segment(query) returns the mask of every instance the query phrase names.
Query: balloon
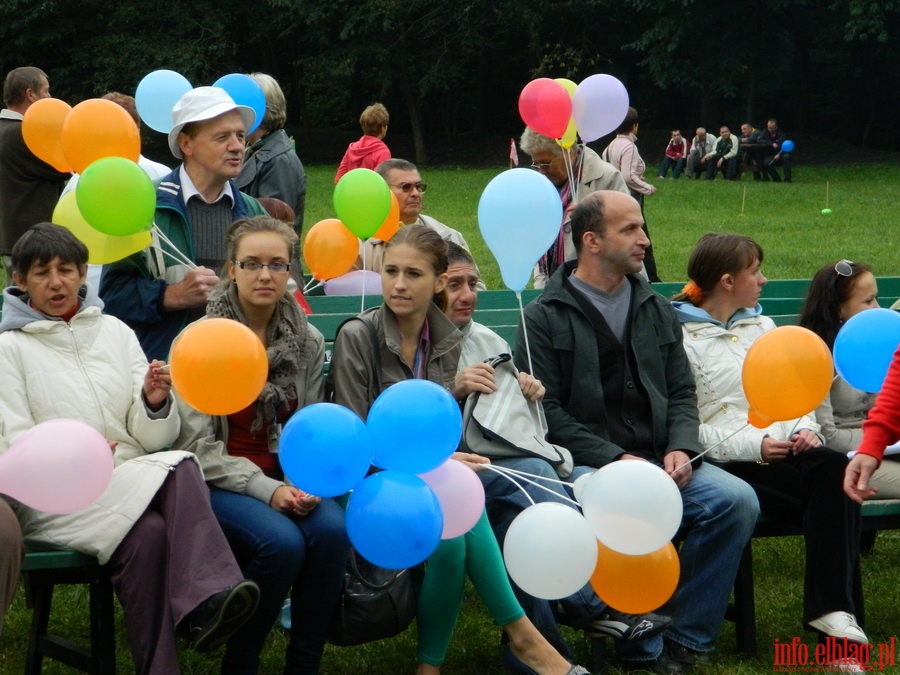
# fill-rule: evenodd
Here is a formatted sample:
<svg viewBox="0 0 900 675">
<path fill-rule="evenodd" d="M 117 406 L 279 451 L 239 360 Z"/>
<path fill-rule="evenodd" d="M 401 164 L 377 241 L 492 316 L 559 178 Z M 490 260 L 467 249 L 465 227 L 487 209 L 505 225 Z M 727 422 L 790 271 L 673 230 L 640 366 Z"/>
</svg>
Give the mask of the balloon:
<svg viewBox="0 0 900 675">
<path fill-rule="evenodd" d="M 390 190 L 391 207 L 387 216 L 382 224 L 372 237 L 384 241 L 388 241 L 400 230 L 400 220 L 399 203 L 395 194 Z"/>
<path fill-rule="evenodd" d="M 156 205 L 156 193 L 153 183 L 145 171 L 133 161 L 119 157 L 106 157 L 97 160 L 87 167 L 79 179 L 75 191 L 78 208 L 86 221 L 99 232 L 115 236 L 131 235 L 151 228 Z"/>
<path fill-rule="evenodd" d="M 355 270 L 345 274 L 326 281 L 324 285 L 325 295 L 334 296 L 373 295 L 379 297 L 382 293 L 382 284 L 380 274 L 369 270 Z"/>
<path fill-rule="evenodd" d="M 52 222 L 65 227 L 87 246 L 89 253 L 88 262 L 95 265 L 106 264 L 118 261 L 149 246 L 151 242 L 151 235 L 149 229 L 126 236 L 111 236 L 102 233 L 88 224 L 78 209 L 75 190 L 63 195 L 53 211 Z"/>
<path fill-rule="evenodd" d="M 549 78 L 539 78 L 528 83 L 523 89 L 519 97 L 518 104 L 520 115 L 526 125 L 538 133 L 556 139 L 562 138 L 572 114 L 572 100 L 569 94 L 561 84 Z"/>
<path fill-rule="evenodd" d="M 510 525 L 504 542 L 503 551 L 508 573 L 515 583 L 528 594 L 542 599 L 557 599 L 569 596 L 583 587 L 588 581 L 597 563 L 597 551 L 596 540 L 588 524 L 577 510 L 559 503 L 545 502 L 530 506 L 519 514 Z"/>
<path fill-rule="evenodd" d="M 614 608 L 624 613 L 641 614 L 660 608 L 670 598 L 676 589 L 680 573 L 680 564 L 676 550 L 672 543 L 668 543 L 658 550 L 641 556 L 626 555 L 609 548 L 598 542 L 598 554 L 597 565 L 590 579 L 590 584 L 602 601 Z"/>
<path fill-rule="evenodd" d="M 63 123 L 61 138 L 62 149 L 67 161 L 75 172 L 83 174 L 89 165 L 99 159 L 112 156 L 125 158 L 137 163 L 140 153 L 140 138 L 139 131 L 132 117 L 121 107 L 112 101 L 101 99 L 88 99 L 76 105 L 68 115 Z"/>
<path fill-rule="evenodd" d="M 481 195 L 478 207 L 478 220 L 480 230 L 485 242 L 497 260 L 505 286 L 518 292 L 524 289 L 531 277 L 533 267 L 547 251 L 558 236 L 562 220 L 562 207 L 559 195 L 552 183 L 539 173 L 530 169 L 514 168 L 503 172 L 491 180 Z"/>
<path fill-rule="evenodd" d="M 367 428 L 357 415 L 345 407 L 331 403 L 318 403 L 304 407 L 295 413 L 285 425 L 279 441 L 279 456 L 282 469 L 294 485 L 308 493 L 323 497 L 333 497 L 345 494 L 364 479 L 372 461 L 371 445 Z"/>
<path fill-rule="evenodd" d="M 676 483 L 664 470 L 650 462 L 639 460 L 621 460 L 605 466 L 592 475 L 585 485 L 581 503 L 585 517 L 597 538 L 610 549 L 629 555 L 643 555 L 658 550 L 671 540 L 681 525 L 683 506 L 681 495 Z"/>
<path fill-rule="evenodd" d="M 463 535 L 475 526 L 484 511 L 485 503 L 484 485 L 474 471 L 462 462 L 450 458 L 437 468 L 419 476 L 434 492 L 440 504 L 443 518 L 443 527 L 441 539 L 450 539 Z"/>
<path fill-rule="evenodd" d="M 411 379 L 394 384 L 379 395 L 369 411 L 367 422 L 372 438 L 374 453 L 373 463 L 378 467 L 416 474 L 421 474 L 435 469 L 448 459 L 460 441 L 462 429 L 462 419 L 459 407 L 451 394 L 441 386 L 429 381 L 420 379 Z"/>
<path fill-rule="evenodd" d="M 146 75 L 138 84 L 135 94 L 135 101 L 137 110 L 143 122 L 156 131 L 167 134 L 173 127 L 172 111 L 175 105 L 182 96 L 193 88 L 190 82 L 182 75 L 174 71 L 162 69 L 154 71 Z"/>
<path fill-rule="evenodd" d="M 579 133 L 584 141 L 591 142 L 617 129 L 625 118 L 629 104 L 628 92 L 620 81 L 612 76 L 604 74 L 596 74 L 588 77 L 579 84 L 572 100 L 572 115 Z"/>
<path fill-rule="evenodd" d="M 351 543 L 366 560 L 389 569 L 403 569 L 417 564 L 429 557 L 439 544 L 442 528 L 441 506 L 432 490 L 417 476 L 391 471 L 383 471 L 371 475 L 363 480 L 350 496 L 346 511 L 346 526 Z"/>
<path fill-rule="evenodd" d="M 54 419 L 39 423 L 20 436 L 0 457 L 0 492 L 9 496 L 37 510 L 57 514 L 74 513 L 87 507 L 99 498 L 108 486 L 113 470 L 113 457 L 108 443 L 102 434 L 83 422 L 69 419 Z"/>
<path fill-rule="evenodd" d="M 231 97 L 236 104 L 252 108 L 256 115 L 255 122 L 247 131 L 248 135 L 256 130 L 264 118 L 266 110 L 266 98 L 261 86 L 252 78 L 246 74 L 233 73 L 220 78 L 212 85 L 224 89 Z"/>
<path fill-rule="evenodd" d="M 63 152 L 61 144 L 61 138 L 63 123 L 72 108 L 62 100 L 50 98 L 36 100 L 25 112 L 21 128 L 24 140 L 30 151 L 38 158 L 62 172 L 71 171 L 71 167 Z"/>
<path fill-rule="evenodd" d="M 780 151 L 784 153 L 789 153 L 793 151 L 794 147 L 794 142 L 790 140 L 786 140 L 782 143 Z"/>
<path fill-rule="evenodd" d="M 315 278 L 319 280 L 325 280 L 345 274 L 352 268 L 359 254 L 359 239 L 337 219 L 325 219 L 315 224 L 307 233 L 303 247 L 304 260 Z"/>
<path fill-rule="evenodd" d="M 338 217 L 352 233 L 361 239 L 366 240 L 380 230 L 389 214 L 391 207 L 391 190 L 383 178 L 373 170 L 358 167 L 344 174 L 335 187 L 333 202 Z"/>
<path fill-rule="evenodd" d="M 575 480 L 572 486 L 572 490 L 576 501 L 580 504 L 582 503 L 585 488 L 587 483 L 596 471 L 588 473 L 584 473 Z"/>
<path fill-rule="evenodd" d="M 834 342 L 834 365 L 841 377 L 854 387 L 867 392 L 876 393 L 880 391 L 895 352 L 900 344 L 900 313 L 885 308 L 877 308 L 858 313 L 843 324 Z"/>
<path fill-rule="evenodd" d="M 562 147 L 566 149 L 570 148 L 577 141 L 577 130 L 574 120 L 570 117 L 565 131 L 562 136 L 557 142 Z M 577 84 L 570 80 L 565 78 L 555 78 L 555 82 L 559 83 L 567 92 L 571 98 L 574 94 L 577 88 Z"/>
<path fill-rule="evenodd" d="M 174 387 L 178 394 L 188 405 L 208 415 L 227 415 L 243 410 L 255 401 L 263 390 L 268 374 L 268 363 L 265 347 L 251 329 L 239 322 L 224 318 L 210 318 L 194 322 L 182 331 L 173 343 L 170 354 L 170 369 Z"/>
<path fill-rule="evenodd" d="M 774 422 L 795 419 L 813 411 L 824 399 L 830 388 L 834 373 L 832 357 L 827 346 L 821 338 L 810 330 L 797 326 L 782 326 L 769 331 L 756 340 L 747 352 L 742 369 L 743 388 L 750 407 L 748 421 L 758 428 L 765 428 Z"/>
</svg>

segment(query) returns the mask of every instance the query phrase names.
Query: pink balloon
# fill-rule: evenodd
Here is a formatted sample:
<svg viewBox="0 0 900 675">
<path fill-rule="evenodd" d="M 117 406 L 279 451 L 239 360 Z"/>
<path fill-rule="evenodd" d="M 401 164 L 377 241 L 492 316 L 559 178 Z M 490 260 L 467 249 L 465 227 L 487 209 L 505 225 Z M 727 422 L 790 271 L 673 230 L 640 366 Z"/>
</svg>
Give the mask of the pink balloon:
<svg viewBox="0 0 900 675">
<path fill-rule="evenodd" d="M 69 419 L 55 419 L 40 423 L 18 438 L 0 458 L 0 492 L 9 496 L 37 510 L 58 514 L 74 513 L 85 508 L 98 499 L 108 486 L 113 470 L 113 457 L 109 444 L 102 434 L 83 422 Z"/>
<path fill-rule="evenodd" d="M 440 504 L 443 515 L 443 530 L 440 539 L 450 539 L 463 535 L 475 526 L 483 513 L 485 504 L 485 497 L 483 485 L 473 470 L 460 461 L 449 459 L 439 467 L 419 476 L 435 493 Z"/>
<path fill-rule="evenodd" d="M 324 283 L 324 290 L 326 295 L 331 296 L 366 295 L 382 295 L 381 277 L 378 273 L 368 270 L 355 270 L 329 280 Z"/>
<path fill-rule="evenodd" d="M 559 83 L 549 78 L 540 78 L 530 82 L 523 88 L 518 101 L 519 112 L 526 125 L 538 133 L 556 139 L 561 138 L 565 132 L 572 114 L 572 100 L 565 88 Z"/>
<path fill-rule="evenodd" d="M 629 105 L 628 93 L 624 85 L 615 77 L 604 74 L 595 74 L 582 81 L 578 86 L 572 98 L 572 116 L 579 134 L 585 142 L 591 142 L 617 129 L 625 118 Z"/>
</svg>

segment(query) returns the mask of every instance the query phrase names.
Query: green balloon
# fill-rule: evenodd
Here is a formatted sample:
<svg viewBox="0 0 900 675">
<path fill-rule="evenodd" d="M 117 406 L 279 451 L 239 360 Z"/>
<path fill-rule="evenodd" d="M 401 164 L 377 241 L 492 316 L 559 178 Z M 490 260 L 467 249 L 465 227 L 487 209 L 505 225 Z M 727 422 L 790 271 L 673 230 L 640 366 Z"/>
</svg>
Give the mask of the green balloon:
<svg viewBox="0 0 900 675">
<path fill-rule="evenodd" d="M 374 235 L 381 226 L 389 213 L 391 205 L 391 195 L 389 186 L 379 174 L 369 169 L 359 168 L 350 171 L 343 176 L 335 187 L 333 202 L 336 214 L 341 222 L 355 235 L 361 239 L 365 240 Z"/>
<path fill-rule="evenodd" d="M 822 209 L 821 214 L 824 215 L 830 215 L 832 212 L 832 210 L 828 208 L 824 208 L 826 209 Z"/>
<path fill-rule="evenodd" d="M 111 236 L 128 236 L 148 229 L 152 226 L 156 200 L 155 189 L 148 175 L 134 162 L 128 159 L 110 156 L 99 159 L 89 165 L 81 176 L 75 190 L 78 208 L 87 223 L 100 232 Z"/>
</svg>

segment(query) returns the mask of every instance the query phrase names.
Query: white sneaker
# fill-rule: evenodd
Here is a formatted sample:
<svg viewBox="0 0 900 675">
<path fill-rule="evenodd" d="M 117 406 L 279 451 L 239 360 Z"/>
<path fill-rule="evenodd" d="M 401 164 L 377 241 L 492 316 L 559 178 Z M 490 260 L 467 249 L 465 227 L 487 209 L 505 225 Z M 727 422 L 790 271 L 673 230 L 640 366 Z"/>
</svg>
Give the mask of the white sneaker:
<svg viewBox="0 0 900 675">
<path fill-rule="evenodd" d="M 861 643 L 869 643 L 868 639 L 853 615 L 847 612 L 838 611 L 826 614 L 814 620 L 809 622 L 810 626 L 829 636 L 837 638 L 845 638 L 848 640 Z"/>
</svg>

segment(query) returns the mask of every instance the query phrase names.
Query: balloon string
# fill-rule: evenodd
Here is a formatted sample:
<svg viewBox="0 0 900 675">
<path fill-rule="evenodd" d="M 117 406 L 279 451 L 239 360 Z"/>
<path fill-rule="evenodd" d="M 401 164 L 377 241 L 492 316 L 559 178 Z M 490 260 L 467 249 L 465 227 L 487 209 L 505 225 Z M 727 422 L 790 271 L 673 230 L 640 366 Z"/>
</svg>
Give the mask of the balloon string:
<svg viewBox="0 0 900 675">
<path fill-rule="evenodd" d="M 574 171 L 571 158 L 570 148 L 563 148 L 564 163 L 566 168 L 573 202 L 577 202 L 576 187 L 575 182 Z"/>
<path fill-rule="evenodd" d="M 563 485 L 571 486 L 572 484 L 564 481 L 560 481 L 504 467 L 500 467 L 492 465 L 484 465 L 484 468 L 494 471 L 515 484 L 526 496 L 533 506 L 534 502 L 531 497 L 525 490 L 510 474 L 515 474 L 518 479 L 531 484 L 554 495 L 560 499 L 570 503 L 576 508 L 580 508 L 577 502 L 567 497 L 564 497 L 557 492 L 526 477 L 529 476 L 536 479 Z"/>
<path fill-rule="evenodd" d="M 519 306 L 523 332 L 529 372 L 529 374 L 534 375 L 534 371 L 532 361 L 527 331 L 527 325 L 525 321 L 524 310 L 521 293 L 521 291 L 516 291 L 515 293 Z"/>
<path fill-rule="evenodd" d="M 159 239 L 170 246 L 173 250 L 174 254 L 169 254 L 172 258 L 184 264 L 192 269 L 196 269 L 197 265 L 183 253 L 178 248 L 162 231 L 158 226 L 154 223 L 151 229 L 155 232 Z M 164 250 L 163 253 L 167 253 Z"/>
<path fill-rule="evenodd" d="M 705 450 L 699 453 L 687 462 L 679 466 L 672 472 L 673 474 L 683 467 L 688 465 L 707 454 L 712 450 L 718 447 L 724 443 L 749 426 L 751 425 L 748 422 L 727 436 Z"/>
<path fill-rule="evenodd" d="M 323 282 L 313 277 L 305 286 L 303 290 L 304 294 L 311 290 L 323 285 Z"/>
<path fill-rule="evenodd" d="M 365 273 L 366 267 L 366 253 L 367 249 L 366 242 L 363 242 L 362 263 L 362 269 L 363 271 L 360 276 L 361 290 L 360 297 L 361 295 L 361 303 L 360 314 L 362 314 L 365 309 L 365 301 L 366 293 L 365 295 L 366 277 Z"/>
<path fill-rule="evenodd" d="M 165 256 L 167 256 L 176 262 L 182 264 L 188 265 L 191 269 L 195 269 L 198 267 L 196 265 L 177 256 L 157 245 L 153 244 L 152 247 L 157 250 Z"/>
</svg>

